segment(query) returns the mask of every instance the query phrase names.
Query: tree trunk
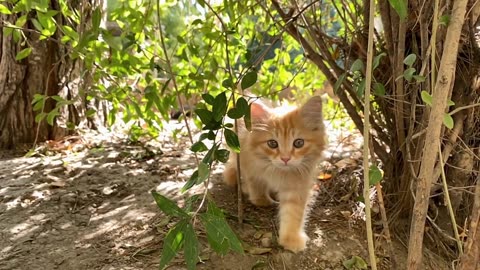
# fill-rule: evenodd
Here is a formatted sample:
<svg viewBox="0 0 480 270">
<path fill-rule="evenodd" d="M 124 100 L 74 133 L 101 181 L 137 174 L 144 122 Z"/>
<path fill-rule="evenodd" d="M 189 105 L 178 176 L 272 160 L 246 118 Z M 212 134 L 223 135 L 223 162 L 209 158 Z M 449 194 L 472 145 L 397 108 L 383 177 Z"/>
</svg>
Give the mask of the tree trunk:
<svg viewBox="0 0 480 270">
<path fill-rule="evenodd" d="M 13 148 L 26 143 L 30 148 L 33 143 L 50 139 L 57 139 L 72 132 L 66 127 L 88 122 L 85 114 L 86 108 L 86 93 L 90 83 L 90 73 L 82 72 L 83 66 L 81 60 L 70 58 L 70 50 L 68 46 L 59 42 L 64 34 L 57 28 L 55 34 L 46 39 L 40 40 L 41 34 L 34 26 L 31 19 L 36 18 L 36 12 L 32 12 L 7 15 L 0 13 L 0 21 L 15 24 L 20 16 L 27 14 L 27 21 L 20 29 L 14 30 L 21 39 L 16 41 L 12 33 L 6 34 L 5 30 L 0 32 L 0 148 Z M 53 17 L 58 25 L 69 25 L 80 34 L 88 27 L 94 7 L 102 4 L 97 1 L 74 1 L 68 4 L 70 9 L 75 9 L 83 18 L 81 25 L 76 25 L 60 13 Z M 56 105 L 56 101 L 50 98 L 45 103 L 43 110 L 37 111 L 33 110 L 32 102 L 36 94 L 48 96 L 58 95 L 67 100 L 71 100 L 72 104 L 58 108 L 61 113 L 50 126 L 45 119 L 37 123 L 34 119 L 39 112 L 49 113 Z M 31 55 L 21 60 L 15 60 L 17 53 L 28 47 L 32 49 Z M 61 10 L 57 0 L 52 0 L 48 9 L 55 10 Z M 9 27 L 6 23 L 2 27 L 5 29 Z"/>
</svg>

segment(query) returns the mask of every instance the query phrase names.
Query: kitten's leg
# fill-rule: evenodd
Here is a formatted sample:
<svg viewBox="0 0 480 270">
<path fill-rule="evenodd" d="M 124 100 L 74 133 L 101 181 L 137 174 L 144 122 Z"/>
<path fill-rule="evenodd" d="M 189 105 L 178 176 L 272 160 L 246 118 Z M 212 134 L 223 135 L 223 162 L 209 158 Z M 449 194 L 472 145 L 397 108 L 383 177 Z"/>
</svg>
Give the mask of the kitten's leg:
<svg viewBox="0 0 480 270">
<path fill-rule="evenodd" d="M 304 224 L 306 212 L 306 206 L 310 196 L 310 190 L 291 190 L 289 191 L 282 191 L 279 193 L 280 207 L 279 216 L 280 220 L 279 239 L 279 244 L 285 248 L 294 252 L 298 252 L 305 249 L 308 237 L 304 231 Z"/>
<path fill-rule="evenodd" d="M 249 199 L 254 205 L 259 206 L 268 206 L 274 204 L 275 202 L 269 195 L 269 190 L 266 183 L 261 178 L 249 177 L 245 177 L 245 181 L 246 180 L 243 184 L 245 185 L 247 192 L 249 195 Z"/>
<path fill-rule="evenodd" d="M 237 172 L 236 161 L 234 158 L 233 160 L 229 160 L 229 161 L 225 166 L 225 168 L 223 174 L 223 178 L 225 183 L 230 186 L 235 187 L 237 183 Z"/>
</svg>

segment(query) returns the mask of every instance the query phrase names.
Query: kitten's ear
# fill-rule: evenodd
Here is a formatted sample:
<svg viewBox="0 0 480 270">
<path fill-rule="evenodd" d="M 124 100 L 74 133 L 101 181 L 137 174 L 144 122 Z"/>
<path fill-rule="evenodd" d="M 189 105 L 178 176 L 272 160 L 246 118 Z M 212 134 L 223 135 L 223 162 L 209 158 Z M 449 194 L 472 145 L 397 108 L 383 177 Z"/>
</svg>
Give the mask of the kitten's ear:
<svg viewBox="0 0 480 270">
<path fill-rule="evenodd" d="M 250 107 L 251 115 L 251 119 L 254 121 L 260 121 L 264 120 L 270 116 L 270 108 L 261 102 L 260 101 L 256 101 L 252 103 L 251 103 Z"/>
<path fill-rule="evenodd" d="M 307 127 L 313 129 L 311 130 L 316 130 L 320 128 L 323 128 L 324 124 L 323 125 L 322 106 L 322 100 L 320 96 L 315 96 L 311 98 L 301 107 L 301 114 Z"/>
</svg>

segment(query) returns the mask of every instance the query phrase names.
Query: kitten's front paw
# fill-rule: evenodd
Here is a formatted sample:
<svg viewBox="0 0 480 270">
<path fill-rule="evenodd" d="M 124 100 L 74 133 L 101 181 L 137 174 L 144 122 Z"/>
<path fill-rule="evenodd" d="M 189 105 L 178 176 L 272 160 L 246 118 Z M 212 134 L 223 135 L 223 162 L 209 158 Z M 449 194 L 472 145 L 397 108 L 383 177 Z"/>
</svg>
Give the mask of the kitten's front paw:
<svg viewBox="0 0 480 270">
<path fill-rule="evenodd" d="M 251 197 L 250 200 L 254 205 L 263 207 L 268 206 L 270 206 L 277 203 L 277 202 L 271 199 L 270 197 L 266 196 L 263 196 L 259 197 Z"/>
<path fill-rule="evenodd" d="M 306 244 L 309 239 L 307 235 L 303 232 L 295 234 L 292 233 L 281 236 L 280 235 L 279 244 L 282 246 L 286 249 L 292 251 L 296 253 L 305 249 L 306 248 Z"/>
</svg>

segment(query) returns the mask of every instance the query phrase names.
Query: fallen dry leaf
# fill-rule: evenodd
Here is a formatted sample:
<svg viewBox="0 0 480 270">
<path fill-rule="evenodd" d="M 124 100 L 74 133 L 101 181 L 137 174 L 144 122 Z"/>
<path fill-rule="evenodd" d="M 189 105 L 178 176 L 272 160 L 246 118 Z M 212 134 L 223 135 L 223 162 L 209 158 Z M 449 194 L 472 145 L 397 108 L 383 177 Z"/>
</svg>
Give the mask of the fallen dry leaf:
<svg viewBox="0 0 480 270">
<path fill-rule="evenodd" d="M 332 177 L 332 175 L 327 173 L 320 173 L 317 177 L 318 180 L 323 181 L 327 181 L 331 179 Z"/>
</svg>

